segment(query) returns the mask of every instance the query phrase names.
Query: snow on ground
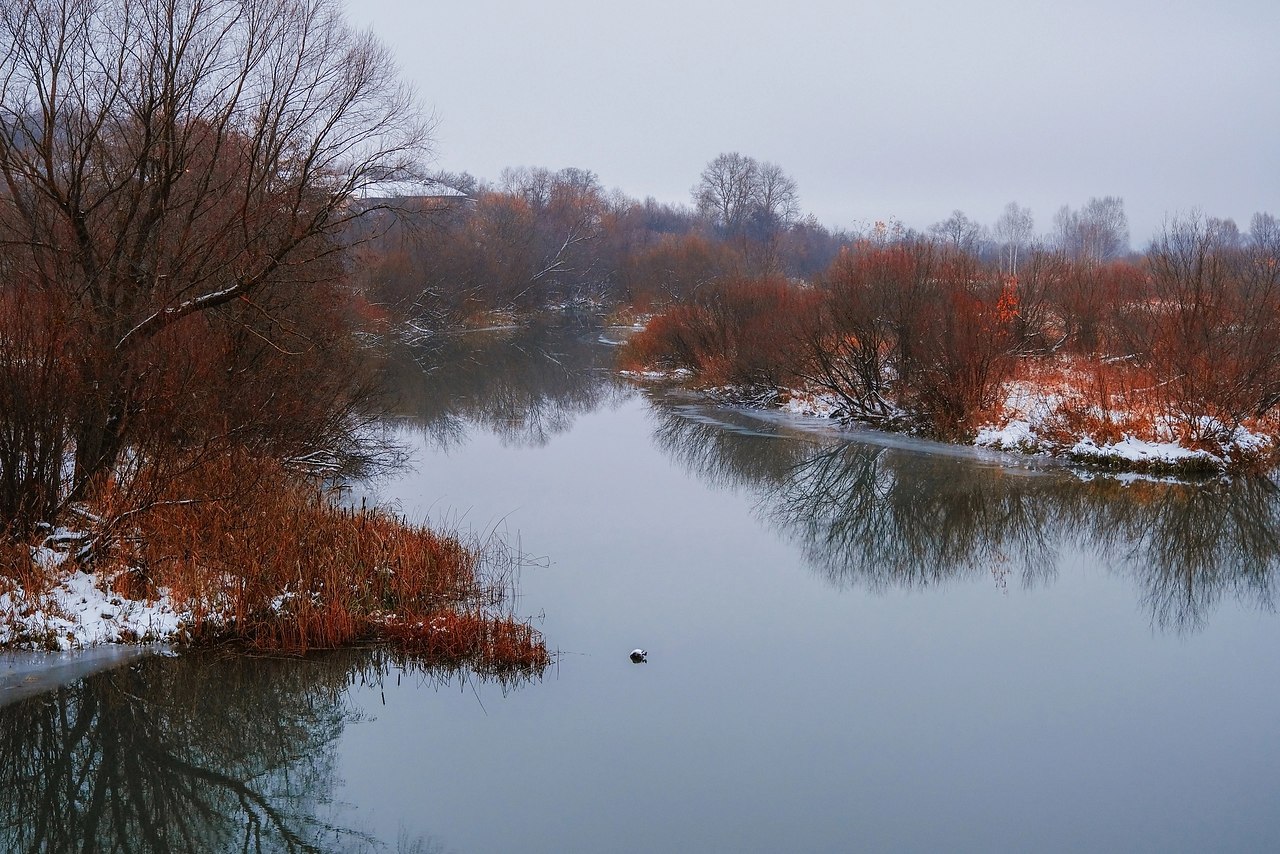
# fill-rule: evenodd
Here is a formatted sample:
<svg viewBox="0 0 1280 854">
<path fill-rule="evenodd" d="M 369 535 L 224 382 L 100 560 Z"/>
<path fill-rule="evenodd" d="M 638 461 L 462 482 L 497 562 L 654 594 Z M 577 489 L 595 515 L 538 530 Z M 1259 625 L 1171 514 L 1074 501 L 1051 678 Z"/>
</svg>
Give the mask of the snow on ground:
<svg viewBox="0 0 1280 854">
<path fill-rule="evenodd" d="M 1202 460 L 1210 463 L 1219 462 L 1219 458 L 1205 451 L 1188 449 L 1175 442 L 1159 442 L 1147 441 L 1126 434 L 1119 442 L 1098 444 L 1090 437 L 1084 437 L 1070 449 L 1070 454 L 1077 457 L 1104 461 L 1114 459 L 1143 464 L 1151 463 L 1178 464 L 1196 460 Z"/>
<path fill-rule="evenodd" d="M 1088 406 L 1069 388 L 1042 384 L 1034 380 L 1007 381 L 998 419 L 977 429 L 973 445 L 1017 453 L 1054 455 L 1106 467 L 1149 472 L 1227 470 L 1234 464 L 1260 458 L 1280 443 L 1280 436 L 1239 425 L 1226 438 L 1203 443 L 1217 452 L 1185 446 L 1177 438 L 1190 432 L 1203 437 L 1221 437 L 1229 431 L 1223 424 L 1206 416 L 1188 423 L 1154 419 L 1146 425 L 1150 436 L 1135 435 L 1136 431 L 1123 432 L 1124 425 L 1135 423 L 1134 413 Z M 835 395 L 810 388 L 760 391 L 730 386 L 700 389 L 708 398 L 740 406 L 774 408 L 791 415 L 822 418 L 843 417 L 844 407 Z M 684 368 L 671 371 L 621 371 L 622 375 L 639 381 L 676 382 L 690 378 L 691 372 Z M 1120 441 L 1100 441 L 1081 428 L 1070 429 L 1067 424 L 1081 424 L 1080 418 L 1107 426 L 1102 432 L 1121 435 Z"/>
<path fill-rule="evenodd" d="M 979 429 L 974 440 L 974 445 L 998 448 L 1002 450 L 1013 451 L 1033 452 L 1039 448 L 1040 441 L 1036 434 L 1034 426 L 1029 419 L 1015 419 L 1001 426 L 988 425 Z"/>
<path fill-rule="evenodd" d="M 1005 398 L 1003 406 L 1005 413 L 1035 423 L 1044 422 L 1054 415 L 1065 400 L 1063 395 L 1048 391 L 1031 382 L 1013 381 L 1005 384 Z"/>
<path fill-rule="evenodd" d="M 1223 440 L 1217 443 L 1220 453 L 1188 447 L 1176 439 L 1181 432 L 1177 424 L 1156 418 L 1151 428 L 1153 435 L 1145 438 L 1123 431 L 1119 441 L 1099 441 L 1085 432 L 1064 439 L 1061 412 L 1064 404 L 1071 404 L 1063 395 L 1038 388 L 1034 383 L 1016 381 L 1006 384 L 1001 421 L 980 427 L 973 444 L 1014 452 L 1062 454 L 1081 461 L 1141 468 L 1225 468 L 1238 458 L 1264 453 L 1275 441 L 1272 437 L 1238 426 Z M 1228 432 L 1224 424 L 1204 416 L 1192 425 L 1201 436 L 1220 436 Z M 1101 412 L 1093 409 L 1089 411 L 1094 418 L 1123 425 L 1132 414 L 1124 412 Z"/>
<path fill-rule="evenodd" d="M 781 406 L 781 410 L 789 414 L 825 418 L 831 418 L 841 407 L 841 401 L 834 395 L 827 393 L 792 390 L 786 400 Z"/>
<path fill-rule="evenodd" d="M 182 635 L 187 616 L 177 611 L 164 593 L 154 601 L 131 600 L 105 589 L 96 576 L 75 570 L 61 576 L 46 595 L 32 597 L 16 586 L 0 595 L 0 647 L 60 650 L 80 649 L 107 643 L 142 643 L 175 641 Z M 41 547 L 35 551 L 34 559 L 52 572 L 58 572 L 66 556 Z"/>
<path fill-rule="evenodd" d="M 623 376 L 633 379 L 654 382 L 677 381 L 687 379 L 692 376 L 692 372 L 686 368 L 678 368 L 670 371 L 658 370 L 644 370 L 640 371 L 624 370 L 618 372 Z"/>
</svg>

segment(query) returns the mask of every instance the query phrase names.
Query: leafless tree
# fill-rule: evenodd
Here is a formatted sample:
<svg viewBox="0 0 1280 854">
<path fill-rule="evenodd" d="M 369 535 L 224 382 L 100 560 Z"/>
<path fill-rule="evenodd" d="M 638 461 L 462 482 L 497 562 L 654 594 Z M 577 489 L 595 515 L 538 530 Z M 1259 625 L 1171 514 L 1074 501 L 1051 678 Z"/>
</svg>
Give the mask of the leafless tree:
<svg viewBox="0 0 1280 854">
<path fill-rule="evenodd" d="M 943 241 L 946 246 L 953 250 L 970 253 L 975 251 L 982 234 L 982 227 L 971 219 L 962 211 L 957 209 L 946 219 L 930 226 L 929 232 Z"/>
<path fill-rule="evenodd" d="M 781 239 L 798 218 L 800 210 L 796 183 L 777 164 L 757 161 L 751 157 L 732 152 L 719 155 L 707 165 L 693 191 L 693 198 L 699 212 L 719 229 L 728 239 L 736 244 L 752 272 L 762 276 L 778 273 Z"/>
<path fill-rule="evenodd" d="M 128 441 L 145 379 L 158 370 L 153 347 L 167 329 L 220 308 L 258 301 L 268 292 L 285 301 L 305 300 L 309 285 L 333 274 L 336 239 L 346 221 L 369 208 L 350 204 L 354 198 L 417 179 L 430 134 L 410 91 L 399 82 L 390 52 L 370 34 L 355 31 L 344 21 L 338 0 L 7 0 L 0 8 L 0 235 L 9 262 L 39 291 L 64 303 L 66 328 L 74 330 L 66 355 L 83 384 L 82 409 L 72 428 L 78 489 L 111 468 Z"/>
<path fill-rule="evenodd" d="M 734 152 L 720 154 L 707 165 L 693 191 L 693 198 L 699 212 L 722 228 L 732 232 L 744 226 L 757 199 L 759 165 L 753 158 Z"/>
<path fill-rule="evenodd" d="M 1120 258 L 1129 251 L 1129 229 L 1122 199 L 1114 195 L 1101 198 L 1093 197 L 1080 211 L 1072 211 L 1069 206 L 1063 206 L 1055 217 L 1055 238 L 1059 246 L 1070 259 L 1096 264 Z"/>
<path fill-rule="evenodd" d="M 1169 416 L 1186 426 L 1193 438 L 1225 439 L 1244 418 L 1264 416 L 1280 404 L 1280 331 L 1275 320 L 1280 314 L 1280 272 L 1273 254 L 1240 248 L 1222 222 L 1195 214 L 1173 220 L 1153 242 L 1147 254 L 1148 276 L 1160 303 L 1144 311 L 1147 361 L 1168 398 L 1165 404 Z"/>
<path fill-rule="evenodd" d="M 792 225 L 797 219 L 800 213 L 797 183 L 776 164 L 769 162 L 762 162 L 757 168 L 757 189 L 755 195 L 755 215 L 770 227 L 786 227 Z"/>
<path fill-rule="evenodd" d="M 994 235 L 1000 247 L 1000 258 L 1001 270 L 1008 275 L 1017 276 L 1020 257 L 1032 242 L 1034 231 L 1034 218 L 1029 208 L 1021 207 L 1015 202 L 1009 202 L 995 225 Z"/>
</svg>

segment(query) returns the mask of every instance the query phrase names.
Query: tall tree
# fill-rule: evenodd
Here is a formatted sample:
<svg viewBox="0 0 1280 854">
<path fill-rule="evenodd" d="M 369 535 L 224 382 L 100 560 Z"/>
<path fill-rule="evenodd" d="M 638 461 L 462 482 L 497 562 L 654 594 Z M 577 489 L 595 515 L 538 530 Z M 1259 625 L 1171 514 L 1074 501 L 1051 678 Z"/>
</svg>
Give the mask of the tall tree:
<svg viewBox="0 0 1280 854">
<path fill-rule="evenodd" d="M 956 208 L 948 218 L 932 225 L 929 230 L 931 234 L 941 239 L 953 250 L 969 253 L 975 252 L 982 234 L 982 227 L 967 216 L 963 211 Z"/>
<path fill-rule="evenodd" d="M 693 197 L 699 213 L 728 232 L 738 231 L 745 225 L 756 202 L 759 178 L 759 165 L 753 158 L 734 152 L 720 154 L 708 163 L 693 190 Z"/>
<path fill-rule="evenodd" d="M 757 274 L 778 274 L 781 239 L 797 219 L 800 213 L 797 185 L 778 165 L 733 152 L 721 154 L 707 164 L 692 192 L 698 211 L 738 248 L 751 271 Z"/>
<path fill-rule="evenodd" d="M 1020 256 L 1031 244 L 1034 233 L 1034 219 L 1029 208 L 1021 207 L 1015 202 L 1009 202 L 995 225 L 994 234 L 1000 248 L 1000 257 L 1002 272 L 1017 277 Z"/>
<path fill-rule="evenodd" d="M 305 302 L 309 286 L 334 274 L 335 240 L 345 222 L 368 207 L 349 205 L 353 197 L 416 178 L 429 138 L 411 91 L 399 83 L 390 52 L 373 37 L 347 26 L 338 0 L 7 0 L 0 8 L 0 234 L 11 270 L 63 313 L 66 358 L 81 381 L 82 404 L 71 426 L 78 487 L 113 467 L 141 408 L 140 391 L 159 369 L 155 349 L 166 331 L 212 312 L 265 301 Z"/>
<path fill-rule="evenodd" d="M 1094 197 L 1078 211 L 1072 211 L 1069 206 L 1063 206 L 1055 216 L 1056 240 L 1059 246 L 1071 259 L 1093 264 L 1098 264 L 1120 258 L 1129 251 L 1129 229 L 1122 198 L 1114 196 Z"/>
</svg>

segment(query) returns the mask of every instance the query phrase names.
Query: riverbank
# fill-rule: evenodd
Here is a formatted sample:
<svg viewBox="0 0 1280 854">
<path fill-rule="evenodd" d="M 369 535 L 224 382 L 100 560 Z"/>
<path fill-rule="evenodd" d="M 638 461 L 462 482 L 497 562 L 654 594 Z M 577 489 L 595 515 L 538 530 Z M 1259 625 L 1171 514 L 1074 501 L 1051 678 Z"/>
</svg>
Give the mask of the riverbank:
<svg viewBox="0 0 1280 854">
<path fill-rule="evenodd" d="M 1280 422 L 1276 418 L 1252 419 L 1231 429 L 1207 417 L 1189 420 L 1198 436 L 1171 418 L 1162 418 L 1145 409 L 1114 404 L 1106 410 L 1089 402 L 1079 373 L 1057 370 L 1051 383 L 1030 375 L 1004 383 L 999 403 L 980 414 L 977 427 L 950 443 L 988 448 L 1031 457 L 1051 457 L 1090 469 L 1183 477 L 1200 477 L 1271 469 L 1280 457 Z M 847 403 L 833 393 L 813 386 L 778 389 L 727 385 L 701 386 L 694 372 L 686 368 L 621 370 L 620 375 L 640 385 L 676 386 L 724 405 L 786 412 L 794 415 L 830 419 L 850 426 L 913 435 L 927 435 L 906 412 L 891 410 L 886 417 L 870 420 L 849 414 Z"/>
<path fill-rule="evenodd" d="M 168 492 L 141 509 L 80 508 L 83 530 L 59 528 L 35 544 L 8 544 L 0 555 L 0 648 L 66 651 L 106 644 L 166 644 L 193 646 L 232 643 L 251 649 L 296 653 L 381 641 L 436 663 L 492 673 L 519 667 L 540 672 L 550 661 L 542 635 L 507 611 L 520 558 L 497 537 L 481 542 L 412 523 L 382 508 L 343 508 L 314 483 L 264 460 L 223 461 L 170 484 Z"/>
</svg>

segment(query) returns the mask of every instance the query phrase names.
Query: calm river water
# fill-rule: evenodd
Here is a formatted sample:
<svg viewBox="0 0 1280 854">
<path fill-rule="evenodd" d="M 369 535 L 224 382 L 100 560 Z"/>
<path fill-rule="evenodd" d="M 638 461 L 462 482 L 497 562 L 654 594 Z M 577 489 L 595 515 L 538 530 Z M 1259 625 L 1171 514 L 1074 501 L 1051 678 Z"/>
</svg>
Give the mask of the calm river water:
<svg viewBox="0 0 1280 854">
<path fill-rule="evenodd" d="M 0 850 L 289 850 L 462 852 L 1261 851 L 1280 849 L 1280 622 L 1273 610 L 1280 557 L 1280 492 L 1270 479 L 1193 486 L 1097 478 L 904 440 L 864 441 L 820 423 L 723 410 L 617 382 L 598 329 L 468 335 L 401 358 L 392 370 L 401 438 L 413 449 L 414 467 L 370 488 L 408 514 L 503 533 L 536 561 L 523 568 L 516 613 L 531 616 L 560 656 L 543 680 L 512 686 L 429 672 L 376 650 L 283 661 L 208 654 L 142 661 L 0 709 Z M 649 663 L 632 665 L 629 650 L 647 648 Z"/>
</svg>

